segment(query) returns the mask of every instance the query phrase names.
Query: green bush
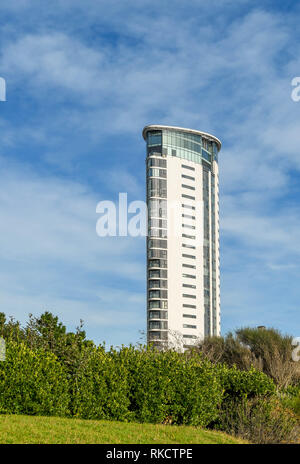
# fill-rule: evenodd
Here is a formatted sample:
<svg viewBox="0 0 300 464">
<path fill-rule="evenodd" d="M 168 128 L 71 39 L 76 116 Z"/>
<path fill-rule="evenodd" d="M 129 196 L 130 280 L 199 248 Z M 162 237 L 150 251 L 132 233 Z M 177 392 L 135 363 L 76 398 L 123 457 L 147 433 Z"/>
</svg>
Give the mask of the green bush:
<svg viewBox="0 0 300 464">
<path fill-rule="evenodd" d="M 142 422 L 188 424 L 205 426 L 217 417 L 218 411 L 218 406 L 222 398 L 222 387 L 212 364 L 203 360 L 198 356 L 188 356 L 173 351 L 159 352 L 146 349 L 139 351 L 133 349 L 125 350 L 121 355 L 126 354 L 129 369 L 130 397 L 130 409 L 134 419 Z"/>
<path fill-rule="evenodd" d="M 72 382 L 72 411 L 74 415 L 81 418 L 90 419 L 128 420 L 130 415 L 129 410 L 129 391 L 127 379 L 128 374 L 124 366 L 119 362 L 117 352 L 112 349 L 107 354 L 102 346 L 91 350 L 84 368 L 78 374 Z"/>
<path fill-rule="evenodd" d="M 280 392 L 280 400 L 283 407 L 287 408 L 293 412 L 296 416 L 299 422 L 300 420 L 300 387 L 298 386 L 290 386 Z"/>
<path fill-rule="evenodd" d="M 57 415 L 62 416 L 68 413 L 69 394 L 68 389 L 68 383 L 65 371 L 63 367 L 58 361 L 54 354 L 40 350 L 32 350 L 26 346 L 23 342 L 18 343 L 11 341 L 6 345 L 6 360 L 0 363 L 0 413 L 26 414 L 29 415 Z"/>
<path fill-rule="evenodd" d="M 169 407 L 169 413 L 174 423 L 196 425 L 205 427 L 218 416 L 218 407 L 222 400 L 223 392 L 222 385 L 220 379 L 211 363 L 203 360 L 197 356 L 183 360 L 177 363 L 177 369 L 172 369 L 169 374 L 171 391 L 173 394 L 172 401 Z"/>
<path fill-rule="evenodd" d="M 288 335 L 284 335 L 278 330 L 271 328 L 262 328 L 264 329 L 246 327 L 237 330 L 233 333 L 229 333 L 224 337 L 205 337 L 198 345 L 197 349 L 208 359 L 214 363 L 224 363 L 230 367 L 235 365 L 241 370 L 248 370 L 252 367 L 263 372 L 273 379 L 278 388 L 285 388 L 291 385 L 298 385 L 300 381 L 300 370 L 299 363 L 293 361 L 292 356 L 293 348 L 292 341 L 293 337 Z"/>
<path fill-rule="evenodd" d="M 41 348 L 30 348 L 22 342 L 8 341 L 7 346 L 7 361 L 0 363 L 0 413 L 10 413 L 51 415 L 69 415 L 89 419 L 103 419 L 160 423 L 187 424 L 205 426 L 218 420 L 218 415 L 224 403 L 233 398 L 249 398 L 270 395 L 275 391 L 274 383 L 262 373 L 254 370 L 240 371 L 236 368 L 213 364 L 196 352 L 180 353 L 171 350 L 162 352 L 146 348 L 123 347 L 118 351 L 112 348 L 107 353 L 103 347 L 82 347 L 76 363 L 77 367 L 70 376 L 68 365 L 64 365 L 53 353 Z"/>
<path fill-rule="evenodd" d="M 259 396 L 269 396 L 275 394 L 276 390 L 276 387 L 272 379 L 262 372 L 258 371 L 251 367 L 248 371 L 241 371 L 235 366 L 229 368 L 225 365 L 218 366 L 220 378 L 224 389 L 224 399 L 237 398 L 251 398 Z"/>
<path fill-rule="evenodd" d="M 238 436 L 247 440 L 253 443 L 260 444 L 293 443 L 298 439 L 298 433 L 297 420 L 292 412 L 282 407 L 278 399 L 274 397 L 267 399 L 257 398 L 237 400 L 231 400 L 224 403 L 218 419 L 218 429 L 222 430 L 232 435 Z"/>
<path fill-rule="evenodd" d="M 127 348 L 123 347 L 119 355 L 120 362 L 125 365 L 128 373 L 129 399 L 130 401 L 129 408 L 132 419 L 141 422 L 162 423 L 168 415 L 167 408 L 167 403 L 169 383 L 169 379 L 166 371 L 172 363 L 164 353 L 153 352 L 145 347 L 138 350 L 133 347 Z"/>
<path fill-rule="evenodd" d="M 0 363 L 0 413 L 9 413 L 72 416 L 89 419 L 100 419 L 175 424 L 187 424 L 205 427 L 220 426 L 224 412 L 229 404 L 242 405 L 245 400 L 273 399 L 276 389 L 273 380 L 262 372 L 252 367 L 242 371 L 234 364 L 232 368 L 226 363 L 211 362 L 204 353 L 196 349 L 182 353 L 172 350 L 160 351 L 147 347 L 123 347 L 118 350 L 112 348 L 107 352 L 103 346 L 96 347 L 92 342 L 85 340 L 85 333 L 80 326 L 75 333 L 68 333 L 58 318 L 46 312 L 41 318 L 31 318 L 25 331 L 16 321 L 5 322 L 5 317 L 0 315 L 0 332 L 7 342 L 7 360 Z M 237 344 L 230 342 L 230 353 L 238 353 Z M 290 392 L 285 394 L 286 401 L 292 401 Z M 223 350 L 223 345 L 218 342 L 219 352 Z M 298 406 L 293 399 L 294 409 Z"/>
<path fill-rule="evenodd" d="M 91 356 L 85 368 L 77 378 L 74 387 L 74 406 L 73 413 L 78 417 L 93 419 L 133 420 L 141 422 L 205 425 L 209 423 L 217 417 L 219 404 L 222 398 L 222 386 L 211 363 L 204 361 L 198 356 L 188 359 L 184 355 L 173 351 L 163 352 L 154 351 L 146 348 L 138 350 L 133 347 L 124 347 L 119 351 L 111 349 L 107 354 L 103 349 L 96 349 Z"/>
</svg>

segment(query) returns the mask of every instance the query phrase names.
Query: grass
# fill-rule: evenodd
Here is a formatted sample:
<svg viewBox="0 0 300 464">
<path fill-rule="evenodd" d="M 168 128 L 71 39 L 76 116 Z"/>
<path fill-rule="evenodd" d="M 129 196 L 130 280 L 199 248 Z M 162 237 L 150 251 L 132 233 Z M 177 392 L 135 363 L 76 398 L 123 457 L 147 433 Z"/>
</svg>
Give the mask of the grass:
<svg viewBox="0 0 300 464">
<path fill-rule="evenodd" d="M 206 430 L 196 427 L 129 423 L 105 421 L 85 420 L 70 418 L 45 417 L 14 415 L 0 415 L 0 443 L 3 444 L 241 444 L 246 442 L 220 432 Z"/>
</svg>

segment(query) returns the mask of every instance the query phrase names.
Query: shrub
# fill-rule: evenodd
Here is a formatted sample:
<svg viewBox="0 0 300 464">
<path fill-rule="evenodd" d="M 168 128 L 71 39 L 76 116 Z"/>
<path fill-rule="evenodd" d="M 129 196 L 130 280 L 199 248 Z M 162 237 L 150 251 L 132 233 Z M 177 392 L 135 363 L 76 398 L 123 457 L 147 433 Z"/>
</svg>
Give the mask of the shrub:
<svg viewBox="0 0 300 464">
<path fill-rule="evenodd" d="M 300 380 L 300 363 L 292 361 L 292 353 L 293 349 L 291 336 L 283 335 L 278 331 L 272 328 L 266 329 L 244 328 L 235 331 L 235 334 L 229 333 L 224 337 L 208 337 L 199 343 L 198 349 L 206 358 L 215 363 L 221 362 L 231 367 L 235 365 L 241 370 L 248 370 L 252 367 L 263 372 L 273 379 L 276 384 L 279 388 L 285 388 L 290 385 L 297 385 Z"/>
<path fill-rule="evenodd" d="M 40 350 L 32 350 L 22 342 L 18 343 L 11 341 L 6 345 L 6 361 L 0 363 L 0 413 L 26 414 L 29 415 L 58 415 L 62 416 L 68 414 L 68 404 L 69 400 L 68 383 L 65 371 L 63 367 L 59 362 L 54 354 Z"/>
<path fill-rule="evenodd" d="M 218 369 L 221 381 L 224 391 L 224 400 L 235 398 L 251 398 L 259 396 L 269 396 L 275 394 L 276 390 L 276 387 L 272 379 L 262 372 L 258 371 L 252 367 L 247 371 L 241 371 L 235 366 L 230 368 L 225 365 L 220 365 Z"/>
<path fill-rule="evenodd" d="M 219 404 L 222 398 L 222 387 L 212 364 L 203 360 L 198 356 L 189 356 L 173 351 L 158 352 L 147 349 L 140 351 L 132 350 L 130 360 L 130 406 L 134 419 L 143 422 L 186 424 L 205 426 L 217 417 Z"/>
<path fill-rule="evenodd" d="M 75 333 L 68 333 L 63 325 L 51 313 L 45 313 L 39 318 L 31 318 L 25 331 L 15 320 L 6 321 L 4 315 L 0 313 L 0 332 L 7 340 L 7 360 L 0 363 L 0 413 L 38 414 L 43 415 L 71 415 L 88 419 L 99 419 L 192 425 L 229 428 L 225 416 L 232 406 L 232 414 L 228 416 L 230 427 L 234 427 L 234 416 L 240 429 L 234 433 L 245 434 L 249 428 L 253 440 L 273 440 L 278 429 L 278 440 L 289 436 L 290 424 L 287 411 L 281 405 L 287 406 L 295 412 L 299 411 L 299 390 L 296 386 L 281 388 L 280 407 L 274 406 L 276 387 L 271 377 L 253 367 L 251 359 L 267 360 L 259 350 L 264 346 L 260 340 L 275 340 L 278 346 L 288 347 L 286 340 L 281 343 L 280 335 L 274 333 L 263 335 L 245 331 L 242 337 L 248 337 L 249 347 L 237 337 L 216 337 L 203 342 L 207 349 L 207 353 L 196 349 L 181 353 L 171 350 L 160 351 L 147 347 L 123 347 L 118 350 L 111 348 L 107 353 L 104 346 L 97 347 L 86 339 L 81 325 Z M 208 360 L 208 353 L 217 353 L 216 359 Z M 231 364 L 234 359 L 239 361 L 239 365 Z M 269 410 L 264 404 L 269 404 L 273 407 Z M 224 364 L 218 363 L 219 358 Z"/>
<path fill-rule="evenodd" d="M 278 399 L 273 398 L 265 399 L 259 398 L 245 399 L 245 398 L 240 401 L 233 400 L 225 402 L 220 413 L 217 428 L 231 434 L 245 439 L 253 443 L 261 444 L 290 443 L 295 442 L 298 434 L 297 421 L 292 412 L 282 407 Z"/>
<path fill-rule="evenodd" d="M 136 349 L 131 347 L 129 348 L 123 348 L 120 354 L 120 358 L 126 367 L 128 373 L 129 395 L 130 404 L 129 407 L 132 419 L 141 422 L 146 422 L 159 423 L 164 421 L 168 414 L 166 397 L 168 397 L 169 379 L 167 372 L 172 365 L 170 357 L 158 352 L 154 352 L 146 348 Z"/>
<path fill-rule="evenodd" d="M 127 372 L 123 365 L 118 360 L 117 352 L 112 349 L 107 354 L 102 346 L 100 346 L 89 351 L 89 355 L 84 368 L 79 371 L 77 376 L 74 378 L 72 388 L 72 411 L 75 416 L 87 419 L 99 419 L 126 420 L 130 417 L 129 408 L 129 389 L 127 379 Z"/>
<path fill-rule="evenodd" d="M 238 340 L 243 344 L 248 346 L 251 352 L 255 355 L 256 359 L 260 359 L 262 364 L 262 369 L 268 376 L 272 378 L 280 388 L 299 383 L 300 378 L 300 364 L 292 360 L 292 352 L 294 348 L 292 344 L 292 337 L 288 335 L 283 335 L 277 330 L 272 328 L 264 329 L 243 328 L 236 331 Z"/>
<path fill-rule="evenodd" d="M 238 338 L 231 333 L 228 333 L 225 337 L 219 336 L 209 336 L 199 342 L 198 349 L 207 359 L 214 363 L 224 363 L 229 366 L 236 366 L 242 370 L 247 370 L 253 367 L 262 370 L 262 365 L 261 360 L 256 358 L 247 346 L 243 345 Z"/>
<path fill-rule="evenodd" d="M 222 400 L 223 392 L 221 380 L 211 363 L 195 355 L 188 359 L 183 359 L 177 365 L 177 369 L 173 369 L 169 371 L 170 383 L 170 389 L 172 393 L 172 401 L 169 406 L 169 413 L 172 418 L 174 423 L 195 425 L 205 427 L 218 416 L 218 407 Z"/>
<path fill-rule="evenodd" d="M 293 386 L 286 389 L 285 389 L 280 392 L 280 399 L 283 406 L 291 410 L 296 416 L 299 422 L 300 420 L 300 387 L 298 386 Z"/>
</svg>

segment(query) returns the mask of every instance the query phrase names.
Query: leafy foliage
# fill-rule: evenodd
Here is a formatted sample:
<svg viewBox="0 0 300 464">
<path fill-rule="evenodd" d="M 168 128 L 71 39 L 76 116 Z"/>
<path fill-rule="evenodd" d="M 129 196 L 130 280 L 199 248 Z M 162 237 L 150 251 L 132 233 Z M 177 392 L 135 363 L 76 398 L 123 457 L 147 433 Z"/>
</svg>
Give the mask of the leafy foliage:
<svg viewBox="0 0 300 464">
<path fill-rule="evenodd" d="M 283 407 L 279 400 L 273 397 L 267 401 L 260 398 L 244 399 L 240 401 L 234 400 L 225 403 L 219 415 L 217 427 L 218 428 L 232 435 L 241 437 L 253 443 L 261 444 L 292 443 L 297 441 L 298 435 L 297 419 L 293 413 L 287 409 Z"/>
<path fill-rule="evenodd" d="M 235 366 L 239 369 L 246 371 L 253 367 L 271 377 L 279 388 L 285 388 L 291 385 L 296 385 L 300 383 L 300 364 L 292 360 L 292 337 L 287 335 L 283 335 L 278 331 L 272 328 L 268 329 L 241 328 L 234 334 L 230 333 L 223 337 L 208 337 L 199 343 L 198 349 L 206 358 L 215 363 L 224 363 L 230 367 Z"/>
<path fill-rule="evenodd" d="M 263 397 L 268 397 L 276 393 L 276 387 L 272 379 L 262 372 L 256 370 L 252 367 L 247 371 L 241 371 L 235 366 L 230 368 L 224 364 L 220 369 L 220 376 L 224 390 L 224 399 L 241 398 L 251 398 L 260 396 Z"/>
<path fill-rule="evenodd" d="M 37 415 L 58 415 L 62 416 L 68 414 L 69 396 L 67 375 L 64 368 L 58 361 L 54 354 L 40 349 L 32 350 L 22 342 L 18 343 L 13 341 L 9 341 L 6 348 L 6 361 L 0 363 L 0 413 L 7 413 Z"/>
<path fill-rule="evenodd" d="M 124 365 L 119 361 L 117 352 L 112 349 L 106 354 L 104 347 L 100 346 L 91 350 L 90 349 L 84 369 L 80 369 L 73 382 L 73 392 L 72 396 L 73 400 L 72 411 L 75 416 L 87 419 L 103 419 L 126 420 L 130 417 L 129 407 L 130 399 L 129 401 L 128 373 Z"/>
<path fill-rule="evenodd" d="M 132 346 L 106 350 L 104 346 L 96 346 L 87 339 L 81 323 L 75 333 L 69 332 L 56 316 L 46 312 L 36 319 L 31 315 L 25 328 L 11 318 L 7 321 L 4 314 L 0 312 L 0 334 L 6 341 L 6 361 L 0 363 L 0 413 L 17 414 L 73 416 L 86 419 L 114 420 L 215 427 L 260 443 L 291 439 L 294 429 L 294 415 L 286 409 L 285 404 L 295 411 L 298 407 L 299 390 L 295 385 L 278 389 L 273 380 L 280 383 L 262 347 L 268 346 L 269 353 L 275 342 L 280 353 L 286 349 L 279 333 L 257 334 L 250 330 L 238 331 L 236 336 L 221 337 L 205 340 L 200 347 L 183 353 L 172 350 L 159 351 L 151 347 Z"/>
</svg>

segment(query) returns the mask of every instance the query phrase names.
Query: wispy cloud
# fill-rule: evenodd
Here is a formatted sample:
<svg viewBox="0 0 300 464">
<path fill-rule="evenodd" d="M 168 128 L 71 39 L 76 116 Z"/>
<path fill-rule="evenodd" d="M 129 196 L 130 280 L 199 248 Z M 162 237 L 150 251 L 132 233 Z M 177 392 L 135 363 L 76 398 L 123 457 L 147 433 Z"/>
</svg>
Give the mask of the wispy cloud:
<svg viewBox="0 0 300 464">
<path fill-rule="evenodd" d="M 223 330 L 246 323 L 257 324 L 264 316 L 268 322 L 294 331 L 300 316 L 295 302 L 298 297 L 299 263 L 299 120 L 300 105 L 290 99 L 292 77 L 299 75 L 300 63 L 295 44 L 299 39 L 297 24 L 300 12 L 296 4 L 291 11 L 268 1 L 189 1 L 189 8 L 181 1 L 168 2 L 144 1 L 106 1 L 56 0 L 41 9 L 38 1 L 2 2 L 0 9 L 7 21 L 2 33 L 3 44 L 0 51 L 0 72 L 8 81 L 8 98 L 0 120 L 2 160 L 0 201 L 3 277 L 8 298 L 14 292 L 25 297 L 21 282 L 26 282 L 29 300 L 37 287 L 34 276 L 39 274 L 41 292 L 33 299 L 69 309 L 72 302 L 79 313 L 86 304 L 89 321 L 104 321 L 110 310 L 117 320 L 116 306 L 126 301 L 124 312 L 132 322 L 139 312 L 144 290 L 144 241 L 113 239 L 100 241 L 95 234 L 95 205 L 102 199 L 116 199 L 119 191 L 128 191 L 132 197 L 144 198 L 144 147 L 140 132 L 146 123 L 163 123 L 193 127 L 214 133 L 224 142 L 220 156 L 222 299 Z M 9 266 L 10 281 L 5 279 L 7 262 Z M 76 287 L 76 298 L 70 293 Z"/>
</svg>

